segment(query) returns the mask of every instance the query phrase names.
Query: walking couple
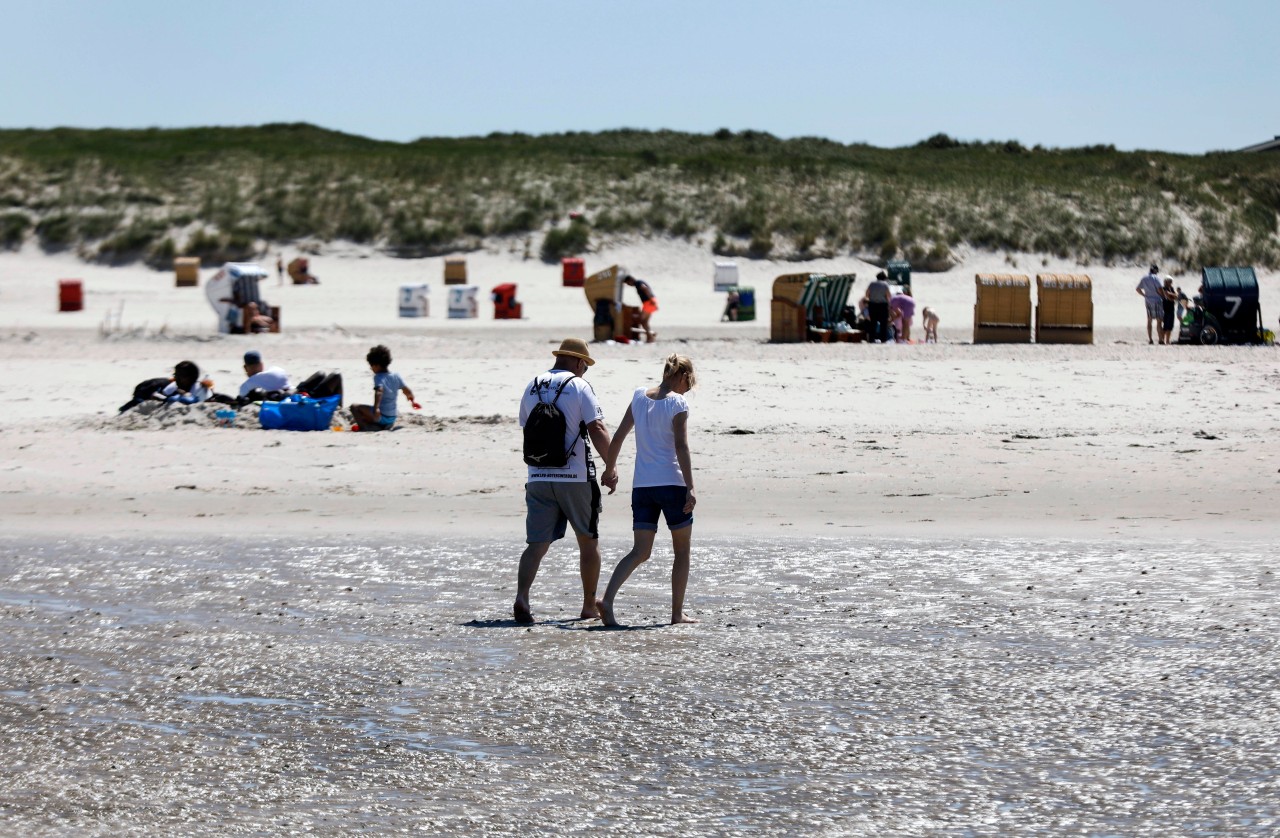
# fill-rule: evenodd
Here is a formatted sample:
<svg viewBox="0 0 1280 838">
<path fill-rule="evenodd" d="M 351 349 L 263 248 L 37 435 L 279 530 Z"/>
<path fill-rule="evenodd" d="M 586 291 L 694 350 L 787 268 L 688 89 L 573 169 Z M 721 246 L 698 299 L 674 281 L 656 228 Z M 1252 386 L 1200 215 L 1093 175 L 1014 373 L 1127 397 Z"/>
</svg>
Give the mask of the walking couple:
<svg viewBox="0 0 1280 838">
<path fill-rule="evenodd" d="M 571 525 L 578 542 L 583 593 L 581 619 L 601 618 L 605 625 L 617 626 L 613 602 L 621 586 L 636 568 L 650 558 L 661 515 L 671 532 L 675 557 L 672 573 L 671 623 L 698 622 L 686 616 L 683 607 L 688 578 L 695 492 L 687 435 L 688 404 L 683 396 L 696 384 L 693 366 L 689 358 L 672 353 L 665 361 L 661 383 L 636 389 L 616 434 L 611 436 L 593 390 L 583 377 L 594 362 L 584 341 L 569 337 L 552 353 L 557 361 L 549 371 L 538 375 L 525 387 L 518 418 L 526 433 L 526 463 L 544 461 L 528 454 L 531 429 L 556 411 L 564 417 L 563 466 L 529 465 L 526 487 L 526 547 L 520 559 L 514 613 L 517 623 L 531 623 L 530 591 L 542 559 L 554 541 L 563 538 Z M 601 494 L 587 439 L 605 464 L 600 481 L 613 495 L 618 484 L 617 462 L 623 443 L 633 427 L 637 435 L 632 498 L 634 545 L 616 566 L 603 597 L 595 597 L 600 571 L 598 528 Z M 554 405 L 554 412 L 537 405 Z"/>
</svg>

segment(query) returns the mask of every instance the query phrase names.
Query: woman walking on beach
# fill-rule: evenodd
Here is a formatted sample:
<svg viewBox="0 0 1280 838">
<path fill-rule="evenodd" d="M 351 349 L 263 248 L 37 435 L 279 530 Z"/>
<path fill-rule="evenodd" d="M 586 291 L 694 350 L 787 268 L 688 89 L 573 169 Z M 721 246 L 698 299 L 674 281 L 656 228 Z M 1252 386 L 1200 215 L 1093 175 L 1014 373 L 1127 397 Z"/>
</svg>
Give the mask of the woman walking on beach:
<svg viewBox="0 0 1280 838">
<path fill-rule="evenodd" d="M 664 516 L 672 537 L 674 556 L 671 585 L 672 593 L 671 624 L 698 622 L 684 614 L 683 607 L 689 572 L 693 511 L 696 501 L 687 434 L 688 404 L 683 396 L 697 383 L 692 361 L 683 355 L 672 354 L 666 359 L 661 383 L 653 387 L 636 389 L 626 413 L 609 447 L 604 482 L 617 478 L 616 463 L 625 439 L 634 426 L 636 433 L 636 453 L 632 497 L 634 543 L 632 550 L 616 565 L 604 596 L 595 603 L 605 625 L 618 626 L 612 607 L 618 591 L 635 569 L 650 558 L 657 531 L 659 516 Z"/>
</svg>

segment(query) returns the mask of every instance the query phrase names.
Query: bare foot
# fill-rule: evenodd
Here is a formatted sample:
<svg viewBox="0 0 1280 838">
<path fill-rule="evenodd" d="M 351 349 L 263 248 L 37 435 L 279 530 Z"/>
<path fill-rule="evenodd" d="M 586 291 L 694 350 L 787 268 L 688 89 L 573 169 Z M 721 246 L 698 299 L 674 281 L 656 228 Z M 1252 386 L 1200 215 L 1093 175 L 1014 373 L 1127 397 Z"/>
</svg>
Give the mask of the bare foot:
<svg viewBox="0 0 1280 838">
<path fill-rule="evenodd" d="M 612 627 L 616 627 L 620 625 L 616 619 L 611 605 L 600 599 L 596 599 L 596 608 L 604 625 Z"/>
<path fill-rule="evenodd" d="M 596 619 L 600 616 L 598 610 L 598 605 L 592 604 L 594 605 L 584 605 L 579 617 L 579 619 L 588 620 L 592 620 Z"/>
<path fill-rule="evenodd" d="M 695 624 L 701 622 L 697 619 L 680 614 L 673 617 L 671 623 L 672 625 L 683 624 Z"/>
<path fill-rule="evenodd" d="M 514 618 L 517 623 L 526 624 L 530 624 L 534 622 L 534 618 L 528 605 L 518 598 L 514 604 L 513 608 Z"/>
</svg>

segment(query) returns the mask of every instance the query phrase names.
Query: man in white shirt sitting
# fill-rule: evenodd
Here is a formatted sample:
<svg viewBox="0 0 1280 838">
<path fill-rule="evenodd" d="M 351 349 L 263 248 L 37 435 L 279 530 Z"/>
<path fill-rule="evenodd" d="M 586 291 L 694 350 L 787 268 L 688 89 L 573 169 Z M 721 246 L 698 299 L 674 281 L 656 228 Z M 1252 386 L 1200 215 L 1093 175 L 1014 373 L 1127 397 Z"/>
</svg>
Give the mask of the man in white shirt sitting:
<svg viewBox="0 0 1280 838">
<path fill-rule="evenodd" d="M 287 393 L 291 388 L 288 374 L 282 368 L 274 366 L 265 369 L 260 352 L 256 350 L 250 350 L 244 354 L 244 369 L 248 379 L 240 386 L 239 395 L 243 399 L 247 399 L 252 391 L 260 389 L 266 393 Z"/>
</svg>

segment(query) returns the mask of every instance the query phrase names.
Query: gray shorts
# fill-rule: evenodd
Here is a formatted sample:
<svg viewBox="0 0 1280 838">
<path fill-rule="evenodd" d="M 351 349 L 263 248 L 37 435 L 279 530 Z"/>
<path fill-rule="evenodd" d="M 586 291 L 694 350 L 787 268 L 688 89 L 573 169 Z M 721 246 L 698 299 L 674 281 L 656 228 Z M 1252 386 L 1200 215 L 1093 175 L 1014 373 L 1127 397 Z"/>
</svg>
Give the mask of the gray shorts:
<svg viewBox="0 0 1280 838">
<path fill-rule="evenodd" d="M 568 524 L 572 526 L 576 534 L 598 539 L 598 522 L 601 509 L 601 494 L 597 481 L 593 478 L 586 481 L 538 481 L 526 483 L 526 541 L 531 544 L 552 542 L 565 536 Z"/>
<path fill-rule="evenodd" d="M 1145 298 L 1147 313 L 1149 318 L 1163 319 L 1163 300 L 1160 298 Z"/>
</svg>

